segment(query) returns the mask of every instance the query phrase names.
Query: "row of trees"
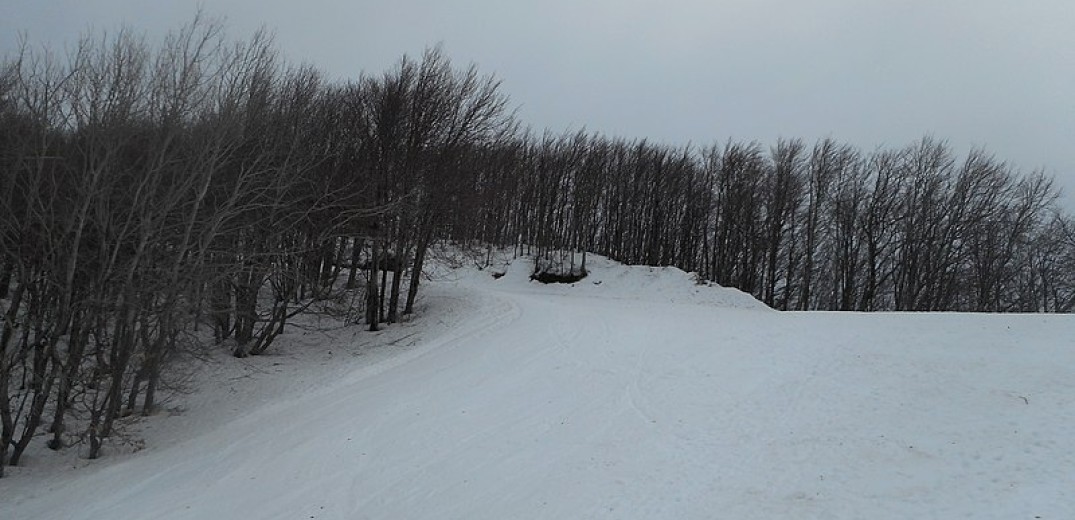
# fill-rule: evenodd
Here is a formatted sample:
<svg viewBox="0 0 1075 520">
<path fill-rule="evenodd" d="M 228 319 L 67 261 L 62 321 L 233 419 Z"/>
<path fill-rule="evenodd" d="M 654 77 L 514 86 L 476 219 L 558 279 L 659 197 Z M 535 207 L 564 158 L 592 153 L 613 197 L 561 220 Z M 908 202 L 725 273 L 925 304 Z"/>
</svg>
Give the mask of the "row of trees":
<svg viewBox="0 0 1075 520">
<path fill-rule="evenodd" d="M 514 128 L 496 82 L 472 69 L 456 70 L 438 50 L 430 50 L 421 61 L 406 59 L 389 74 L 331 85 L 314 69 L 283 64 L 265 33 L 239 43 L 227 41 L 220 25 L 200 19 L 154 45 L 128 31 L 82 41 L 66 55 L 26 50 L 0 64 L 0 311 L 4 315 L 0 338 L 0 475 L 5 464 L 18 464 L 31 440 L 44 429 L 54 450 L 74 441 L 86 443 L 89 458 L 96 458 L 122 415 L 153 413 L 170 358 L 188 349 L 226 343 L 237 357 L 263 353 L 296 314 L 351 290 L 361 295 L 351 313 L 374 329 L 414 310 L 420 277 L 402 274 L 420 271 L 448 204 L 465 196 L 451 180 L 474 149 L 491 146 Z"/>
<path fill-rule="evenodd" d="M 752 294 L 774 308 L 786 310 L 945 310 L 999 312 L 1071 312 L 1075 304 L 1075 222 L 1056 206 L 1058 191 L 1042 172 L 1024 175 L 980 148 L 958 158 L 947 144 L 929 137 L 902 148 L 867 152 L 826 138 L 809 147 L 800 140 L 782 140 L 767 148 L 757 143 L 730 142 L 699 150 L 581 134 L 520 140 L 491 152 L 474 177 L 474 191 L 486 193 L 479 218 L 480 226 L 456 230 L 458 236 L 501 245 L 537 245 L 541 252 L 560 249 L 597 252 L 628 263 L 676 266 Z"/>
<path fill-rule="evenodd" d="M 927 138 L 906 148 L 866 153 L 826 138 L 811 147 L 796 139 L 769 146 L 731 142 L 698 150 L 582 133 L 538 136 L 519 129 L 495 80 L 471 68 L 456 69 L 437 48 L 377 76 L 339 83 L 326 81 L 315 69 L 282 63 L 265 33 L 239 43 L 228 41 L 219 25 L 199 19 L 155 45 L 128 32 L 82 41 L 66 55 L 26 50 L 0 64 L 0 465 L 17 464 L 34 436 L 46 430 L 54 450 L 79 440 L 95 458 L 123 415 L 153 411 L 171 359 L 185 350 L 226 343 L 236 357 L 263 353 L 296 314 L 353 290 L 353 319 L 375 329 L 413 312 L 429 247 L 440 239 L 559 252 L 597 252 L 628 263 L 678 266 L 725 285 L 737 287 L 780 309 L 947 310 L 1070 312 L 1075 304 L 1075 224 L 1055 209 L 1055 189 L 1042 174 L 1024 176 L 980 150 L 958 160 L 944 143 Z"/>
</svg>

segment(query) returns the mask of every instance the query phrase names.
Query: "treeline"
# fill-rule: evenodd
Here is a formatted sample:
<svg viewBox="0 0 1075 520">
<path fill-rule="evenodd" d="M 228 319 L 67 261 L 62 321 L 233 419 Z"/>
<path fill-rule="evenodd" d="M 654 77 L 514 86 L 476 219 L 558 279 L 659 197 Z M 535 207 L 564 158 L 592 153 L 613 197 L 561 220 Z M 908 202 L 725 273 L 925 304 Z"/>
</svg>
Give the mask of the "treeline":
<svg viewBox="0 0 1075 520">
<path fill-rule="evenodd" d="M 958 160 L 944 143 L 926 139 L 905 148 L 866 153 L 828 139 L 811 146 L 794 139 L 774 144 L 730 143 L 699 150 L 583 133 L 539 136 L 520 130 L 495 79 L 470 68 L 455 68 L 437 48 L 379 75 L 343 82 L 327 81 L 316 69 L 285 64 L 264 33 L 243 42 L 229 42 L 219 24 L 199 20 L 154 44 L 128 31 L 82 40 L 66 55 L 27 48 L 0 63 L 0 463 L 17 464 L 33 438 L 44 431 L 53 450 L 81 441 L 94 459 L 125 414 L 152 414 L 171 359 L 187 350 L 220 344 L 239 357 L 263 353 L 296 314 L 326 301 L 355 300 L 351 318 L 373 329 L 413 312 L 430 246 L 440 240 L 528 248 L 540 255 L 553 251 L 597 252 L 628 263 L 678 266 L 725 285 L 737 287 L 780 309 L 945 310 L 1070 312 L 1075 304 L 1075 225 L 1055 207 L 1056 190 L 1043 175 L 1024 176 L 981 150 Z"/>
<path fill-rule="evenodd" d="M 627 263 L 676 266 L 751 294 L 774 308 L 785 310 L 1071 312 L 1075 304 L 1075 222 L 1055 205 L 1059 192 L 1041 172 L 1025 175 L 980 148 L 958 158 L 945 142 L 926 137 L 906 147 L 866 152 L 827 138 L 811 146 L 792 138 L 767 147 L 755 142 L 730 142 L 700 150 L 581 134 L 519 139 L 510 146 L 489 150 L 483 166 L 475 168 L 474 191 L 486 194 L 477 219 L 460 219 L 482 223 L 460 235 L 499 245 L 538 245 L 540 250 L 593 251 Z"/>
<path fill-rule="evenodd" d="M 129 32 L 84 39 L 65 55 L 26 49 L 0 63 L 0 424 L 0 466 L 17 465 L 34 436 L 46 430 L 53 450 L 79 441 L 95 459 L 123 415 L 153 413 L 170 357 L 200 345 L 225 344 L 238 356 L 262 354 L 296 314 L 324 300 L 355 301 L 351 314 L 374 329 L 413 310 L 420 278 L 402 273 L 419 272 L 447 208 L 469 196 L 453 181 L 474 151 L 512 134 L 513 125 L 497 83 L 473 69 L 457 70 L 435 49 L 418 62 L 406 58 L 390 73 L 341 84 L 328 83 L 317 70 L 284 64 L 265 33 L 240 43 L 227 40 L 219 24 L 200 19 L 156 44 Z"/>
</svg>

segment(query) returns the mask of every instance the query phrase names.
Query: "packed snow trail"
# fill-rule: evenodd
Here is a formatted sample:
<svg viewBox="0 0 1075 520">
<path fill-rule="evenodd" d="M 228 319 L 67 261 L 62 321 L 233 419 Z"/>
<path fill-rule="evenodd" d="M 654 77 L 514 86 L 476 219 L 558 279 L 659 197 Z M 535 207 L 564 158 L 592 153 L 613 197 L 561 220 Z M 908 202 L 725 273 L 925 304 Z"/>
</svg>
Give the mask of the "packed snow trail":
<svg viewBox="0 0 1075 520">
<path fill-rule="evenodd" d="M 1071 317 L 1026 315 L 778 313 L 748 305 L 717 307 L 681 290 L 650 297 L 582 281 L 577 288 L 536 286 L 511 273 L 501 280 L 461 283 L 457 294 L 478 303 L 479 311 L 451 332 L 398 359 L 360 370 L 333 386 L 262 408 L 194 439 L 117 463 L 88 469 L 38 489 L 36 496 L 0 497 L 1 518 L 321 519 L 690 518 L 1075 518 L 1075 457 L 1069 447 L 1075 436 L 1075 349 Z"/>
</svg>

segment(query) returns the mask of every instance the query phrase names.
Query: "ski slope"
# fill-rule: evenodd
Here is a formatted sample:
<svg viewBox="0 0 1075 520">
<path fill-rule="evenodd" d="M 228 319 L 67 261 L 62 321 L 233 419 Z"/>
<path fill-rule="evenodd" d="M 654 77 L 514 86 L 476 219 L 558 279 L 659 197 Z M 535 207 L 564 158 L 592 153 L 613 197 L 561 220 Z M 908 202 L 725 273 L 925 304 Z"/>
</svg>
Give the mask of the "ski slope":
<svg viewBox="0 0 1075 520">
<path fill-rule="evenodd" d="M 680 270 L 622 266 L 591 256 L 592 275 L 574 286 L 542 286 L 527 281 L 527 267 L 516 262 L 497 280 L 487 270 L 463 269 L 446 274 L 430 289 L 431 308 L 465 305 L 440 332 L 392 355 L 353 363 L 331 383 L 268 398 L 244 415 L 203 426 L 178 443 L 52 475 L 0 479 L 0 519 L 286 519 L 731 518 L 736 519 L 1075 518 L 1075 323 L 1072 316 L 927 314 L 777 313 L 734 290 L 696 285 Z"/>
</svg>

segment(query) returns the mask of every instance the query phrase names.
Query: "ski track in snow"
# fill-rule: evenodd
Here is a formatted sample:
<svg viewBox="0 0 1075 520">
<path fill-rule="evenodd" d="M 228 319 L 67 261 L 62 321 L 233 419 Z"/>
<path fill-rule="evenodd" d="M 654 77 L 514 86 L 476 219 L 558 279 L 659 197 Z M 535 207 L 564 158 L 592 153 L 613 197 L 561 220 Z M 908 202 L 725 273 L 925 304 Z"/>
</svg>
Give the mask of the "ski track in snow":
<svg viewBox="0 0 1075 520">
<path fill-rule="evenodd" d="M 592 276 L 573 287 L 527 284 L 525 268 L 513 267 L 498 281 L 479 271 L 444 285 L 439 297 L 461 299 L 470 310 L 458 324 L 412 348 L 353 371 L 333 383 L 273 401 L 178 444 L 73 471 L 30 487 L 17 481 L 13 497 L 0 479 L 0 519 L 402 518 L 739 518 L 1075 518 L 1075 460 L 1069 445 L 1075 438 L 1073 317 L 934 314 L 774 313 L 726 289 L 693 286 L 684 273 L 652 268 L 620 268 L 597 257 Z"/>
</svg>

